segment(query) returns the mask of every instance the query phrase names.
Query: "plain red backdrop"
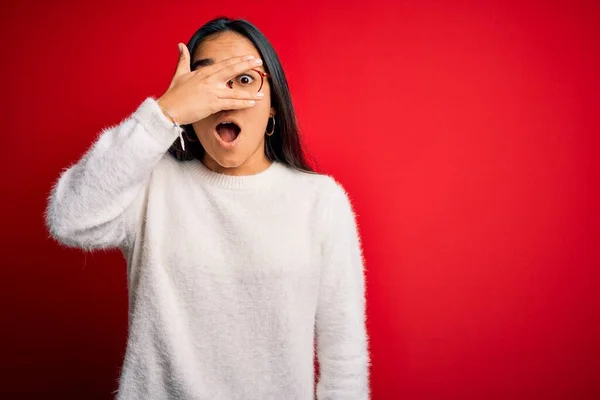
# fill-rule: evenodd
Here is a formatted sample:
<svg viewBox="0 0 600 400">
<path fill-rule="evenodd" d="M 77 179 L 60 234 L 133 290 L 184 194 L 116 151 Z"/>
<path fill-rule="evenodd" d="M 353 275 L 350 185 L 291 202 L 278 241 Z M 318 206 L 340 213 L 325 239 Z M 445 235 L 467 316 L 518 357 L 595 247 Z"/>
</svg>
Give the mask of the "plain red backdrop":
<svg viewBox="0 0 600 400">
<path fill-rule="evenodd" d="M 125 263 L 118 252 L 85 253 L 62 248 L 50 240 L 42 222 L 47 195 L 61 169 L 80 158 L 101 128 L 125 118 L 147 95 L 159 95 L 167 88 L 177 60 L 177 41 L 185 42 L 202 23 L 220 14 L 250 19 L 271 39 L 286 69 L 305 141 L 320 170 L 338 177 L 353 197 L 367 262 L 368 320 L 372 357 L 372 399 L 600 399 L 599 180 L 600 4 L 596 1 L 505 2 L 493 1 L 361 1 L 293 3 L 237 0 L 226 2 L 58 2 L 54 5 L 24 1 L 1 6 L 3 127 L 2 190 L 2 350 L 0 398 L 110 399 L 116 384 L 125 347 L 127 319 Z"/>
</svg>

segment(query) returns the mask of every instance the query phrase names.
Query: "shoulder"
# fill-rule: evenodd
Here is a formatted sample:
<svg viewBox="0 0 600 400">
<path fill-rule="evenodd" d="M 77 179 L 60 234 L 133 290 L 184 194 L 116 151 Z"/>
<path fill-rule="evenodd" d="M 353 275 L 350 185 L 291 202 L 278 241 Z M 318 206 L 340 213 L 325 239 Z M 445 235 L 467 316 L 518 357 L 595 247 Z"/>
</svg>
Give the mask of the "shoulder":
<svg viewBox="0 0 600 400">
<path fill-rule="evenodd" d="M 156 181 L 159 180 L 165 180 L 169 182 L 176 181 L 178 177 L 183 175 L 184 171 L 187 169 L 185 164 L 186 163 L 178 160 L 168 152 L 165 152 L 154 167 L 152 171 L 152 180 Z"/>
<path fill-rule="evenodd" d="M 285 166 L 287 176 L 285 181 L 295 187 L 299 193 L 305 194 L 311 194 L 311 197 L 321 206 L 327 208 L 340 202 L 349 202 L 350 200 L 348 193 L 342 183 L 332 176 L 327 174 L 314 172 L 304 172 Z"/>
<path fill-rule="evenodd" d="M 310 189 L 320 193 L 322 196 L 330 196 L 339 193 L 347 193 L 341 183 L 332 176 L 327 174 L 315 172 L 304 172 L 282 164 L 282 168 L 286 169 L 286 173 L 289 182 L 304 189 Z"/>
<path fill-rule="evenodd" d="M 320 173 L 308 173 L 291 169 L 288 166 L 289 182 L 294 182 L 294 186 L 297 190 L 297 195 L 305 198 L 309 196 L 323 226 L 342 223 L 344 225 L 355 218 L 355 214 L 352 200 L 346 188 L 341 182 L 331 175 Z"/>
<path fill-rule="evenodd" d="M 343 184 L 333 176 L 325 174 L 319 174 L 313 177 L 313 183 L 317 191 L 319 196 L 323 201 L 326 204 L 330 207 L 334 207 L 342 205 L 351 205 L 350 195 Z"/>
<path fill-rule="evenodd" d="M 326 174 L 322 174 L 313 177 L 313 184 L 318 188 L 317 195 L 317 207 L 319 226 L 319 237 L 324 246 L 337 246 L 346 244 L 350 245 L 354 242 L 360 242 L 358 227 L 358 220 L 352 198 L 344 185 L 334 177 Z"/>
</svg>

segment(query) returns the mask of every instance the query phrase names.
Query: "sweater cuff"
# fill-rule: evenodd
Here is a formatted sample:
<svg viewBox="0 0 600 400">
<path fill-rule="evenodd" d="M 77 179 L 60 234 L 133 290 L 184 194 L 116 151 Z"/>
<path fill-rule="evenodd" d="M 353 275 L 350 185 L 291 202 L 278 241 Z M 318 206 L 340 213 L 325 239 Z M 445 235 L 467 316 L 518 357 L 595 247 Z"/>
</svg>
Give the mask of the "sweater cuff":
<svg viewBox="0 0 600 400">
<path fill-rule="evenodd" d="M 157 102 L 153 97 L 147 97 L 133 114 L 132 117 L 138 121 L 155 139 L 166 146 L 172 145 L 179 135 L 179 131 L 168 118 L 164 115 Z"/>
</svg>

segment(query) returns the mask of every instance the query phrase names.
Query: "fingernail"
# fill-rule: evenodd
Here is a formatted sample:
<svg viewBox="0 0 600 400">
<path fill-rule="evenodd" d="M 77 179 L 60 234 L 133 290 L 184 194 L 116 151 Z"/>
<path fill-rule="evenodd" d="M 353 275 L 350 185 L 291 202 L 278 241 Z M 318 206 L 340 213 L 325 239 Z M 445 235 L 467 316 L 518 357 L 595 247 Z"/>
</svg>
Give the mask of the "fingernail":
<svg viewBox="0 0 600 400">
<path fill-rule="evenodd" d="M 260 59 L 255 59 L 254 62 L 254 64 L 258 65 L 262 64 L 262 60 Z"/>
<path fill-rule="evenodd" d="M 254 105 L 255 103 L 255 101 L 254 100 L 250 100 L 249 103 L 250 105 Z"/>
<path fill-rule="evenodd" d="M 264 93 L 260 92 L 258 92 L 257 95 L 257 97 L 262 97 L 260 98 L 264 97 Z"/>
<path fill-rule="evenodd" d="M 250 60 L 256 58 L 252 55 L 247 55 L 243 57 L 244 62 L 245 61 Z"/>
</svg>

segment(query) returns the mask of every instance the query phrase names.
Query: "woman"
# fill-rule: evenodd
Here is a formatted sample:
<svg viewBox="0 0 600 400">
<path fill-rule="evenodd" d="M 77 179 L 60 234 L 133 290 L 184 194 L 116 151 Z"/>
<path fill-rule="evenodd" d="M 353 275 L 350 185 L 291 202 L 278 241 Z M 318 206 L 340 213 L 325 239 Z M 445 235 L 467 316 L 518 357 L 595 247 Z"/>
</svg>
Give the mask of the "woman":
<svg viewBox="0 0 600 400">
<path fill-rule="evenodd" d="M 180 60 L 169 88 L 157 99 L 150 97 L 117 126 L 106 128 L 80 161 L 62 173 L 49 198 L 46 220 L 52 236 L 64 244 L 88 250 L 119 247 L 127 260 L 129 297 L 129 335 L 117 399 L 314 399 L 314 337 L 321 372 L 316 389 L 317 399 L 369 399 L 369 359 L 365 319 L 363 258 L 351 203 L 343 187 L 330 177 L 312 172 L 304 159 L 288 86 L 278 58 L 267 39 L 249 22 L 222 18 L 208 22 L 194 34 L 187 46 L 180 44 Z"/>
</svg>

